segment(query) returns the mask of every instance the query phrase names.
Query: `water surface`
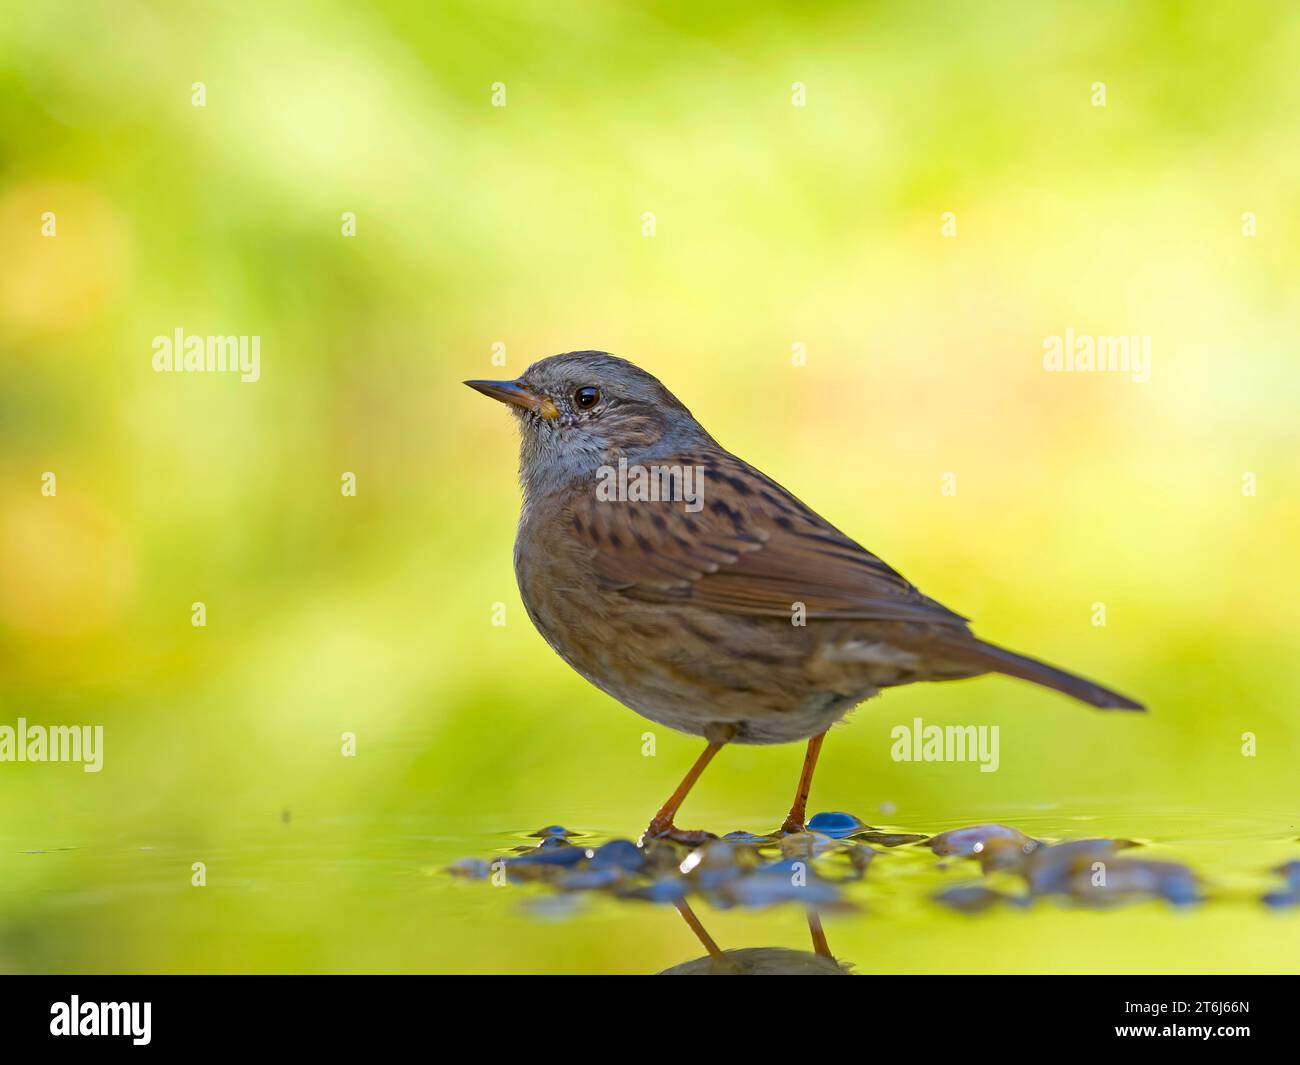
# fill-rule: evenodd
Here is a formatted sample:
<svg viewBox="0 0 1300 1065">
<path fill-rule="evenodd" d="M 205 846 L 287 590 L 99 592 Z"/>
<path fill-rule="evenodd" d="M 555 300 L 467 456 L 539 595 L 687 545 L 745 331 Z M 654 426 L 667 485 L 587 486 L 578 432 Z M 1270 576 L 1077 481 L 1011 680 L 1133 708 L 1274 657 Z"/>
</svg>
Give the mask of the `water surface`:
<svg viewBox="0 0 1300 1065">
<path fill-rule="evenodd" d="M 452 875 L 466 863 L 516 858 L 543 844 L 542 827 L 486 818 L 437 833 L 411 819 L 311 821 L 282 812 L 221 842 L 116 840 L 81 846 L 4 852 L 0 966 L 9 971 L 323 971 L 356 972 L 655 973 L 679 967 L 707 969 L 724 953 L 731 969 L 817 971 L 827 952 L 851 972 L 1180 972 L 1295 971 L 1300 968 L 1300 911 L 1277 870 L 1300 856 L 1300 828 L 1287 817 L 1004 808 L 961 819 L 923 820 L 877 811 L 856 811 L 890 842 L 994 822 L 1036 841 L 1116 839 L 1130 843 L 1117 856 L 1192 872 L 1196 897 L 1141 892 L 1100 902 L 1066 893 L 1032 895 L 1023 877 L 995 868 L 985 873 L 978 858 L 936 853 L 926 843 L 869 844 L 870 858 L 858 869 L 831 847 L 811 859 L 814 879 L 834 881 L 836 898 L 811 905 L 750 892 L 743 903 L 701 892 L 657 902 L 617 896 L 605 888 L 569 892 L 546 880 Z M 628 831 L 569 825 L 568 844 L 592 851 Z M 204 861 L 205 886 L 193 885 L 195 860 Z M 716 829 L 768 831 L 766 826 L 734 825 Z"/>
</svg>

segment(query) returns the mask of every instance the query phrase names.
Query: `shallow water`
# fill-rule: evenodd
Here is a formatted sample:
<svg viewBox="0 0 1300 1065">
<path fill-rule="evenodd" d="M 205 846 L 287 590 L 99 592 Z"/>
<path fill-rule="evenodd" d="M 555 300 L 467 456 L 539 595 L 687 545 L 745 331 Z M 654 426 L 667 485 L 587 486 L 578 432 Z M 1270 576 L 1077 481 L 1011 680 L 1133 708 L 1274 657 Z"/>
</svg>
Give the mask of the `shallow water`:
<svg viewBox="0 0 1300 1065">
<path fill-rule="evenodd" d="M 1162 899 L 1159 880 L 1138 879 L 1138 890 L 1102 900 L 1073 893 L 1029 893 L 1026 877 L 999 867 L 984 873 L 978 858 L 936 854 L 927 843 L 871 844 L 869 860 L 853 864 L 833 839 L 812 840 L 812 883 L 834 882 L 835 898 L 818 897 L 812 930 L 804 897 L 759 879 L 740 894 L 692 891 L 683 905 L 617 897 L 597 878 L 578 881 L 586 890 L 562 890 L 547 880 L 457 876 L 447 871 L 462 859 L 486 863 L 527 853 L 541 843 L 535 826 L 459 822 L 453 834 L 435 834 L 413 820 L 312 821 L 278 815 L 221 844 L 117 840 L 92 846 L 4 853 L 0 899 L 0 968 L 11 971 L 387 971 L 656 973 L 687 964 L 689 970 L 822 971 L 828 953 L 853 972 L 1180 972 L 1295 971 L 1300 969 L 1300 908 L 1277 869 L 1300 856 L 1300 826 L 1284 817 L 1002 809 L 958 820 L 923 820 L 867 810 L 855 813 L 881 832 L 926 836 L 996 822 L 1041 842 L 1111 838 L 1136 844 L 1109 857 L 1111 875 L 1120 859 L 1183 865 L 1194 875 L 1194 898 L 1180 878 Z M 570 825 L 570 842 L 586 851 L 627 833 Z M 193 861 L 203 860 L 206 885 L 194 887 Z M 1083 875 L 1091 883 L 1091 855 Z"/>
</svg>

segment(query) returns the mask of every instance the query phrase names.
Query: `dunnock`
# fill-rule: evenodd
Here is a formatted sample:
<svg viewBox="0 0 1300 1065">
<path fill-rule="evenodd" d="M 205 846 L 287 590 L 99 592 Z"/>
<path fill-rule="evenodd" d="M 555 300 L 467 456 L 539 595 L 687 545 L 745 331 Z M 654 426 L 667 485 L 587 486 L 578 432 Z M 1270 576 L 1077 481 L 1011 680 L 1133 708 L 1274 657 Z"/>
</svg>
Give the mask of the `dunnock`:
<svg viewBox="0 0 1300 1065">
<path fill-rule="evenodd" d="M 805 762 L 784 830 L 802 830 L 813 771 L 826 731 L 852 708 L 885 687 L 1000 673 L 1058 690 L 1098 708 L 1140 710 L 1143 706 L 1096 683 L 976 639 L 964 618 L 922 594 L 888 565 L 835 528 L 772 480 L 720 446 L 655 376 L 603 351 L 578 351 L 539 360 L 516 381 L 468 381 L 469 386 L 512 407 L 521 431 L 522 512 L 514 550 L 517 579 L 526 611 L 551 648 L 591 683 L 649 720 L 707 739 L 707 747 L 647 828 L 646 837 L 678 833 L 672 818 L 711 758 L 727 743 L 769 744 L 808 740 Z"/>
</svg>

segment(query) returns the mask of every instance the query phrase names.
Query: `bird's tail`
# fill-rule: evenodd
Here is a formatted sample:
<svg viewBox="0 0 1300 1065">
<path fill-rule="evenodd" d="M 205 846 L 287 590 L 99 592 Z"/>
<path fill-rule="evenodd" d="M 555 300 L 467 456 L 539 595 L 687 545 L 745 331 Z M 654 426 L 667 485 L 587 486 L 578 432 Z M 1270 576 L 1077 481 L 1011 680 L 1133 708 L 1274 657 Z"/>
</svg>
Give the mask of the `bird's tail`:
<svg viewBox="0 0 1300 1065">
<path fill-rule="evenodd" d="M 1142 704 L 1093 682 L 1029 657 L 987 643 L 969 636 L 944 640 L 939 646 L 944 656 L 959 665 L 968 665 L 1026 680 L 1061 692 L 1098 708 L 1138 711 L 1146 710 Z"/>
</svg>

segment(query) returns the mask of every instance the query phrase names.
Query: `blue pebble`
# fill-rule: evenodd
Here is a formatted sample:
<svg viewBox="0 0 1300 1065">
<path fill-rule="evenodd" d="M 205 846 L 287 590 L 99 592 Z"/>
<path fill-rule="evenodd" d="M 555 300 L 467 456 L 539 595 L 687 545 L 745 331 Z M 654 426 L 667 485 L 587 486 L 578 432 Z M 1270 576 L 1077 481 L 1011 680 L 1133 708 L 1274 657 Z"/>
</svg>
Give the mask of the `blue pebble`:
<svg viewBox="0 0 1300 1065">
<path fill-rule="evenodd" d="M 639 896 L 649 901 L 662 903 L 675 902 L 686 895 L 686 886 L 680 879 L 673 877 L 663 877 L 652 882 L 639 892 Z"/>
<path fill-rule="evenodd" d="M 567 874 L 563 880 L 561 886 L 570 891 L 600 890 L 611 886 L 619 882 L 625 874 L 620 868 L 613 866 L 607 866 L 603 868 L 591 868 Z"/>
<path fill-rule="evenodd" d="M 639 871 L 644 867 L 645 861 L 643 851 L 630 841 L 623 839 L 615 839 L 607 842 L 595 850 L 591 863 L 597 868 L 610 867 L 635 872 Z"/>
<path fill-rule="evenodd" d="M 1284 908 L 1300 906 L 1300 891 L 1288 891 L 1286 892 L 1272 892 L 1264 895 L 1261 900 L 1267 905 L 1273 908 Z"/>
<path fill-rule="evenodd" d="M 868 827 L 854 815 L 842 812 L 823 812 L 815 815 L 807 822 L 806 827 L 810 830 L 834 838 L 844 838 Z"/>
<path fill-rule="evenodd" d="M 508 864 L 541 864 L 563 866 L 574 865 L 583 861 L 588 853 L 585 848 L 573 846 L 546 846 L 544 842 L 536 849 L 508 860 Z"/>
</svg>

